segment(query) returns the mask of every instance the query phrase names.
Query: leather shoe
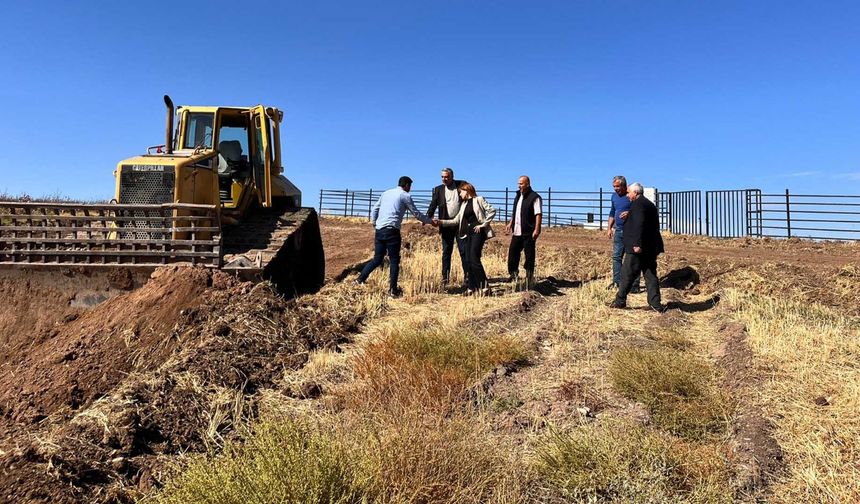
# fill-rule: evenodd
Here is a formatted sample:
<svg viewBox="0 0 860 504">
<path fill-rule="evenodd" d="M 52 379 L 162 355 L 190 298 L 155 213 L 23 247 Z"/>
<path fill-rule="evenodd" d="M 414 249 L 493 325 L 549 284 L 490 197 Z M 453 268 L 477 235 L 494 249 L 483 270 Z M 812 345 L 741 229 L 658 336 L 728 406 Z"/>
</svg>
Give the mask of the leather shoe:
<svg viewBox="0 0 860 504">
<path fill-rule="evenodd" d="M 612 300 L 614 301 L 610 302 L 608 306 L 611 308 L 621 309 L 625 309 L 626 308 L 626 304 L 619 303 L 617 300 Z"/>
<path fill-rule="evenodd" d="M 631 288 L 630 293 L 634 294 L 638 294 L 642 292 L 642 290 L 640 286 L 639 285 L 635 285 Z"/>
<path fill-rule="evenodd" d="M 391 289 L 389 292 L 389 296 L 393 298 L 398 298 L 402 296 L 403 292 L 401 288 L 397 287 L 398 288 Z"/>
<path fill-rule="evenodd" d="M 667 308 L 665 305 L 661 305 L 653 306 L 649 305 L 651 309 L 659 313 L 663 313 L 666 312 Z"/>
</svg>

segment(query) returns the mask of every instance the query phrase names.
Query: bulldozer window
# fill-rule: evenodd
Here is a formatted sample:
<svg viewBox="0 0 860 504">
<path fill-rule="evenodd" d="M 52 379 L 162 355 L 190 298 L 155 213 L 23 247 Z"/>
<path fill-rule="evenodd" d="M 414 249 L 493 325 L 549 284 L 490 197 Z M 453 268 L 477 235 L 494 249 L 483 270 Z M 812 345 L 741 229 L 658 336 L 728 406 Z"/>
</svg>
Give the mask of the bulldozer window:
<svg viewBox="0 0 860 504">
<path fill-rule="evenodd" d="M 198 147 L 211 148 L 214 116 L 212 113 L 189 113 L 186 123 L 186 129 L 184 133 L 184 148 L 192 149 Z"/>
<path fill-rule="evenodd" d="M 272 143 L 273 133 L 268 119 L 257 116 L 255 119 L 255 125 L 256 151 L 253 162 L 255 166 L 260 167 L 260 170 L 264 169 L 266 160 L 273 163 L 272 148 Z M 265 120 L 265 126 L 267 129 L 268 144 L 264 146 L 263 144 L 261 126 L 261 120 Z"/>
<path fill-rule="evenodd" d="M 228 141 L 238 141 L 241 146 L 243 156 L 247 156 L 249 151 L 248 146 L 248 133 L 246 127 L 222 126 L 219 132 L 219 144 Z"/>
</svg>

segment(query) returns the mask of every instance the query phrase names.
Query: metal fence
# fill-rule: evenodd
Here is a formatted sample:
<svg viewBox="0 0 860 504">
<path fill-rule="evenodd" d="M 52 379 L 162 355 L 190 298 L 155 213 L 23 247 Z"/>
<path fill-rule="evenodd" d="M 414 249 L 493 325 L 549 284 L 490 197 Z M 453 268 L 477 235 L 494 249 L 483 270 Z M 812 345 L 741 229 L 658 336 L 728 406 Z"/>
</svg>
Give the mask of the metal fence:
<svg viewBox="0 0 860 504">
<path fill-rule="evenodd" d="M 716 237 L 728 238 L 750 236 L 762 236 L 761 190 L 756 189 L 743 189 L 739 190 L 727 190 L 705 191 L 705 235 Z"/>
<path fill-rule="evenodd" d="M 657 192 L 655 200 L 660 216 L 661 229 L 675 233 L 727 238 L 736 237 L 796 237 L 823 240 L 860 240 L 860 195 L 823 195 L 784 193 L 766 194 L 759 189 L 738 189 L 734 190 Z M 543 198 L 544 224 L 550 226 L 578 226 L 604 230 L 611 205 L 612 190 L 582 191 L 564 191 L 550 189 L 536 190 Z M 347 216 L 369 218 L 374 204 L 383 191 L 379 190 L 356 191 L 322 189 L 320 193 L 319 212 L 321 216 Z M 497 221 L 510 221 L 516 189 L 506 188 L 502 190 L 486 190 L 480 192 L 497 210 Z M 424 212 L 429 206 L 432 192 L 428 190 L 417 190 L 410 192 L 418 208 Z"/>
<path fill-rule="evenodd" d="M 602 189 L 595 191 L 560 191 L 549 188 L 535 191 L 541 195 L 543 202 L 544 224 L 550 226 L 582 226 L 603 229 L 611 204 L 611 190 L 607 192 Z M 319 212 L 320 216 L 370 217 L 373 206 L 383 191 L 374 189 L 353 191 L 348 189 L 340 190 L 321 189 L 320 193 Z M 516 193 L 515 189 L 506 188 L 502 190 L 485 190 L 480 193 L 497 211 L 496 219 L 503 222 L 510 221 Z M 432 195 L 432 190 L 414 190 L 410 192 L 418 208 L 423 212 L 429 207 Z"/>
<path fill-rule="evenodd" d="M 662 229 L 679 234 L 701 234 L 702 229 L 701 206 L 701 191 L 679 191 L 677 192 L 657 192 L 657 204 Z"/>
<path fill-rule="evenodd" d="M 797 237 L 833 240 L 860 240 L 860 196 L 840 195 L 792 194 L 787 189 L 784 193 L 760 194 L 759 204 L 762 216 L 762 234 L 767 236 L 786 237 Z"/>
</svg>

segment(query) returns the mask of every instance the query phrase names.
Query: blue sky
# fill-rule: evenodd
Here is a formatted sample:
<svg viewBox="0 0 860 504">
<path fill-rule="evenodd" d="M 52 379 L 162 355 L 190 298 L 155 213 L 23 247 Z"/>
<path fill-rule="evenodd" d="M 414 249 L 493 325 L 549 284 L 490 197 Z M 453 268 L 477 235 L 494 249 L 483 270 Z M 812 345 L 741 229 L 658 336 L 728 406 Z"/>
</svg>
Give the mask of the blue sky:
<svg viewBox="0 0 860 504">
<path fill-rule="evenodd" d="M 582 190 L 608 188 L 612 176 L 619 173 L 664 190 L 758 187 L 767 190 L 858 194 L 860 164 L 860 2 L 726 1 L 518 1 L 230 2 L 18 2 L 7 5 L 0 20 L 0 98 L 7 118 L 0 125 L 0 192 L 63 195 L 80 198 L 111 198 L 115 163 L 163 141 L 164 111 L 161 96 L 168 92 L 177 104 L 276 105 L 285 111 L 282 136 L 286 174 L 306 193 L 305 203 L 316 205 L 319 188 L 392 187 L 402 173 L 412 176 L 418 189 L 437 184 L 440 167 L 449 166 L 480 189 L 513 187 L 519 174 L 531 174 L 534 187 Z"/>
</svg>

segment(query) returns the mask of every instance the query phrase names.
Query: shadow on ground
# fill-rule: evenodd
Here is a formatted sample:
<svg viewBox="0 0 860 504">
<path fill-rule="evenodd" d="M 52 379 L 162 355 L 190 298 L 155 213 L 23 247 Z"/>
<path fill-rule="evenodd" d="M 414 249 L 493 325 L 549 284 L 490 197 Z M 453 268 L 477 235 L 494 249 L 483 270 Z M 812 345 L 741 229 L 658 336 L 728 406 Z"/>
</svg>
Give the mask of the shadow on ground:
<svg viewBox="0 0 860 504">
<path fill-rule="evenodd" d="M 678 309 L 681 311 L 688 313 L 693 313 L 705 311 L 715 307 L 720 301 L 720 294 L 714 294 L 713 296 L 705 300 L 691 303 L 687 303 L 682 301 L 673 301 L 666 304 L 667 309 Z"/>
<path fill-rule="evenodd" d="M 545 296 L 561 296 L 565 294 L 560 289 L 569 288 L 578 288 L 582 286 L 584 282 L 580 280 L 573 281 L 564 279 L 558 279 L 552 276 L 550 276 L 545 279 L 537 283 L 533 286 L 533 290 Z"/>
</svg>

